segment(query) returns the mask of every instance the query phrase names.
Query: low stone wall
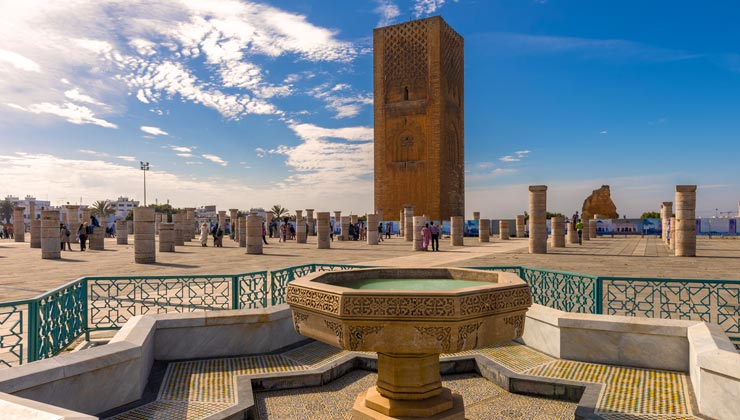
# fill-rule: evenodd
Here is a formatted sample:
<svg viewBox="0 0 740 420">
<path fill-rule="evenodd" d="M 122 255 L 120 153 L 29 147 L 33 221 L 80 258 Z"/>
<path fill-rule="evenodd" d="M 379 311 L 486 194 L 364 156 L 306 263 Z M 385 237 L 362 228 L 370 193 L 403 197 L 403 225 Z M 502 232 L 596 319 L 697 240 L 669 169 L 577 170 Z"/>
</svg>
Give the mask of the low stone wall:
<svg viewBox="0 0 740 420">
<path fill-rule="evenodd" d="M 94 418 L 82 413 L 101 413 L 139 399 L 145 389 L 154 360 L 170 360 L 243 355 L 271 352 L 306 339 L 294 331 L 291 312 L 286 305 L 265 309 L 184 313 L 137 316 L 128 321 L 107 345 L 71 353 L 0 371 L 0 411 L 4 420 L 36 418 L 63 419 L 87 419 Z M 55 406 L 68 413 L 54 415 L 55 411 L 42 409 L 43 403 Z M 38 417 L 28 417 L 29 410 L 39 410 Z M 2 409 L 6 406 L 13 407 L 12 416 Z M 25 405 L 22 398 L 32 400 L 33 404 Z"/>
<path fill-rule="evenodd" d="M 700 414 L 717 419 L 735 419 L 740 411 L 740 356 L 732 343 L 720 327 L 705 322 L 569 313 L 534 304 L 528 311 L 525 323 L 525 331 L 521 341 L 528 346 L 554 357 L 579 361 L 689 372 Z"/>
</svg>

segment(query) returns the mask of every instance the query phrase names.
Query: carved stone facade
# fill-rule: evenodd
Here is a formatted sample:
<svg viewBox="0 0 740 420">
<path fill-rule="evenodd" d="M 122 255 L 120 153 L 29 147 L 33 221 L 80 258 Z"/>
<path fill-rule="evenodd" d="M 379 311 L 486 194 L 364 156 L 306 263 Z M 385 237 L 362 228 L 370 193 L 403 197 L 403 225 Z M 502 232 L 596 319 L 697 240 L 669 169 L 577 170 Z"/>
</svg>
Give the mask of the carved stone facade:
<svg viewBox="0 0 740 420">
<path fill-rule="evenodd" d="M 464 214 L 464 40 L 440 16 L 374 29 L 374 121 L 375 207 L 396 215 L 406 203 L 413 203 L 418 213 L 428 215 L 430 219 L 441 220 Z"/>
</svg>

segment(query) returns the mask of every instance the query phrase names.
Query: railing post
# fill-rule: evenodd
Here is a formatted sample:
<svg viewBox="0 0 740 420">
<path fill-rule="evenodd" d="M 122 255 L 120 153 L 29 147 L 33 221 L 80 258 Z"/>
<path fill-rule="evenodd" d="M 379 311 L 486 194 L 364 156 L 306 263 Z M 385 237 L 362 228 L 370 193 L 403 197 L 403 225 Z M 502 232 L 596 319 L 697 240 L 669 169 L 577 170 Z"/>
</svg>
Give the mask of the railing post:
<svg viewBox="0 0 740 420">
<path fill-rule="evenodd" d="M 39 359 L 38 350 L 38 330 L 39 326 L 38 313 L 38 300 L 34 300 L 28 303 L 28 329 L 27 333 L 28 341 L 28 347 L 27 362 L 32 362 Z"/>
<path fill-rule="evenodd" d="M 241 294 L 240 296 L 240 291 L 239 276 L 235 275 L 231 277 L 231 299 L 232 297 L 231 308 L 234 309 L 240 309 L 240 303 L 239 305 Z"/>
<path fill-rule="evenodd" d="M 86 341 L 90 341 L 90 329 L 88 324 L 89 320 L 89 306 L 88 283 L 88 279 L 85 277 L 83 277 L 81 283 L 83 297 L 83 304 L 82 325 L 84 326 L 85 336 Z"/>
<path fill-rule="evenodd" d="M 603 314 L 603 301 L 602 303 L 603 295 L 603 277 L 597 276 L 595 282 L 594 291 L 595 313 L 598 314 Z"/>
</svg>

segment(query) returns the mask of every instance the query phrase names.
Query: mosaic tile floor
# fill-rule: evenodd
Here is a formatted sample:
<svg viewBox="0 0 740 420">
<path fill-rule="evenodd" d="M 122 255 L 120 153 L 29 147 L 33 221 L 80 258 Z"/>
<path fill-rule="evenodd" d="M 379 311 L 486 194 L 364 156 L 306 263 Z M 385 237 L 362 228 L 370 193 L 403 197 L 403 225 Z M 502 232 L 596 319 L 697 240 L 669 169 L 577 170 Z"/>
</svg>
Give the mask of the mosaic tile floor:
<svg viewBox="0 0 740 420">
<path fill-rule="evenodd" d="M 585 382 L 599 383 L 603 385 L 596 408 L 596 414 L 607 420 L 628 420 L 643 419 L 658 420 L 699 419 L 692 415 L 689 383 L 684 373 L 612 366 L 555 359 L 520 344 L 510 342 L 456 355 L 478 354 L 518 374 Z M 197 420 L 206 418 L 236 404 L 236 378 L 242 375 L 310 370 L 333 362 L 349 353 L 318 342 L 314 342 L 280 354 L 169 363 L 156 401 L 111 418 L 117 420 Z M 356 395 L 374 382 L 374 374 L 362 371 L 354 371 L 322 387 L 275 391 L 255 394 L 263 419 L 290 419 L 313 418 L 309 413 L 321 413 L 321 419 L 343 419 L 354 401 Z M 573 418 L 575 404 L 509 394 L 478 375 L 445 376 L 446 386 L 459 391 L 464 397 L 468 419 L 495 419 L 517 418 L 548 419 Z"/>
<path fill-rule="evenodd" d="M 263 392 L 254 393 L 260 420 L 275 419 L 288 420 L 311 419 L 334 420 L 350 420 L 350 410 L 358 394 L 370 387 L 376 382 L 377 374 L 365 371 L 353 371 L 324 386 L 298 389 Z M 462 395 L 465 403 L 467 420 L 513 419 L 565 420 L 573 418 L 577 404 L 511 394 L 476 374 L 463 374 L 443 376 L 443 385 Z"/>
</svg>

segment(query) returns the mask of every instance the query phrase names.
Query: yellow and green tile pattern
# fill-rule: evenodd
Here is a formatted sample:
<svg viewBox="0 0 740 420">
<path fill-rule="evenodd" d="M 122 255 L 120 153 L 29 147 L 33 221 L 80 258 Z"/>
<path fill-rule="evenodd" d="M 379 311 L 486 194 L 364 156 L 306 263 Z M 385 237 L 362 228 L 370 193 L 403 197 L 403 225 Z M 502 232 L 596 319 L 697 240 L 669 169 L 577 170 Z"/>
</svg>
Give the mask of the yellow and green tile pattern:
<svg viewBox="0 0 740 420">
<path fill-rule="evenodd" d="M 516 373 L 526 375 L 603 384 L 595 412 L 606 420 L 626 420 L 643 419 L 658 420 L 699 419 L 693 416 L 687 377 L 684 373 L 622 367 L 555 359 L 520 344 L 509 342 L 454 355 L 478 354 Z M 117 420 L 151 419 L 156 420 L 200 420 L 224 410 L 236 404 L 236 380 L 237 376 L 281 372 L 297 372 L 318 368 L 334 362 L 349 353 L 318 342 L 312 343 L 280 354 L 180 362 L 169 364 L 156 401 L 113 417 Z M 482 385 L 473 378 L 461 378 L 450 383 L 451 387 L 465 387 L 466 403 L 472 418 L 485 419 L 494 410 L 498 418 L 517 417 L 527 405 L 525 400 L 532 397 L 516 396 Z M 335 402 L 339 398 L 330 386 L 296 390 L 272 391 L 257 399 L 265 416 L 277 413 L 280 399 L 289 396 L 297 401 L 305 401 L 314 413 L 321 413 L 341 405 L 321 405 L 326 398 L 316 398 L 326 392 Z M 539 411 L 525 411 L 538 418 L 558 418 L 572 418 L 572 406 L 541 399 L 534 405 Z M 349 385 L 344 383 L 355 377 L 349 374 L 331 383 L 343 392 L 348 392 Z M 502 403 L 519 397 L 523 398 L 521 403 L 507 412 Z M 353 401 L 357 393 L 347 393 L 348 401 Z M 335 418 L 345 418 L 343 411 Z M 484 404 L 474 401 L 489 401 Z"/>
</svg>

